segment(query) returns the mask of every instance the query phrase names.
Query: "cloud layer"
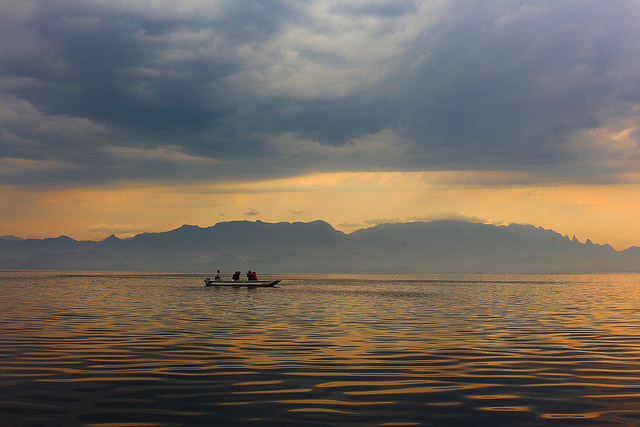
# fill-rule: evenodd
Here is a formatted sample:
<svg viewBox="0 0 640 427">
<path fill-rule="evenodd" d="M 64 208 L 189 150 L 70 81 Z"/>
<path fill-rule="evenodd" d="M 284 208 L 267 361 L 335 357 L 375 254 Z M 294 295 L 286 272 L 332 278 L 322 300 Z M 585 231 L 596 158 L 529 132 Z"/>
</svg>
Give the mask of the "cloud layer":
<svg viewBox="0 0 640 427">
<path fill-rule="evenodd" d="M 631 0 L 608 3 L 588 0 L 528 1 L 385 0 L 344 2 L 335 0 L 285 1 L 192 1 L 173 4 L 157 1 L 0 1 L 0 184 L 49 184 L 72 185 L 126 181 L 225 181 L 237 179 L 239 167 L 245 180 L 292 176 L 317 171 L 526 171 L 531 182 L 604 183 L 638 181 L 640 100 L 640 5 Z"/>
</svg>

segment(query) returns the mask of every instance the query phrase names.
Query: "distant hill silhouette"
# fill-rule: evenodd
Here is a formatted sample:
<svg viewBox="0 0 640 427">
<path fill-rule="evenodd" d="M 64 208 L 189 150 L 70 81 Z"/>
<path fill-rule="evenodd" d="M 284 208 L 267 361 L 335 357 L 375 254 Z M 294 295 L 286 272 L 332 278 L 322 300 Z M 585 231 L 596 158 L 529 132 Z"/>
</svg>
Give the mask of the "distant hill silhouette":
<svg viewBox="0 0 640 427">
<path fill-rule="evenodd" d="M 5 236 L 0 236 L 0 239 L 7 240 L 23 240 L 22 238 L 10 235 L 3 235 Z"/>
<path fill-rule="evenodd" d="M 223 222 L 207 228 L 186 225 L 174 230 L 158 233 L 142 233 L 130 239 L 120 239 L 113 235 L 101 241 L 77 241 L 65 236 L 43 239 L 20 239 L 13 236 L 0 237 L 0 269 L 112 270 L 118 271 L 179 272 L 210 272 L 219 268 L 226 272 L 251 269 L 261 272 L 456 272 L 640 272 L 640 247 L 632 247 L 623 251 L 617 251 L 609 245 L 597 245 L 590 242 L 582 243 L 552 231 L 528 225 L 497 226 L 459 221 L 442 221 L 383 224 L 346 234 L 336 230 L 324 221 L 285 223 L 273 223 L 242 221 Z"/>
</svg>

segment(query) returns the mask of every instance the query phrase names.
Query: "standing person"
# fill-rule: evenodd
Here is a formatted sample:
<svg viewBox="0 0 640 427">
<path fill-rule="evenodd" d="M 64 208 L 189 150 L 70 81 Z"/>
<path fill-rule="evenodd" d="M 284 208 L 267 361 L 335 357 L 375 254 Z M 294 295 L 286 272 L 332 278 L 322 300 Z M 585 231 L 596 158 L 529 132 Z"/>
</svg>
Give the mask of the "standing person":
<svg viewBox="0 0 640 427">
<path fill-rule="evenodd" d="M 221 273 L 219 269 L 218 268 L 217 273 L 214 279 L 216 281 L 220 281 L 221 279 L 220 273 Z"/>
</svg>

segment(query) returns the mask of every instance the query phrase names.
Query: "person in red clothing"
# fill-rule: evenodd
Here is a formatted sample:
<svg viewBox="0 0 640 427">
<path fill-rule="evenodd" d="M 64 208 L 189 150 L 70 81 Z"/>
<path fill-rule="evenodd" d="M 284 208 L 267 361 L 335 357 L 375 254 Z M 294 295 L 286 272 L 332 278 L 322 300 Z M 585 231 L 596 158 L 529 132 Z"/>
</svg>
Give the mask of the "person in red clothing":
<svg viewBox="0 0 640 427">
<path fill-rule="evenodd" d="M 249 280 L 258 280 L 257 277 L 257 273 L 253 272 L 250 270 L 246 273 L 248 281 Z"/>
</svg>

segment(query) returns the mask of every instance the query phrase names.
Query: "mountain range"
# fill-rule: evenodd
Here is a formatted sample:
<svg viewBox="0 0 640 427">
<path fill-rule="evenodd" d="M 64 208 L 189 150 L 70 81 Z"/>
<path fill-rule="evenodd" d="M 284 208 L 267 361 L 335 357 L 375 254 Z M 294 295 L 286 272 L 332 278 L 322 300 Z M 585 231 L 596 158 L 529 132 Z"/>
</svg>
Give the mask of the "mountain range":
<svg viewBox="0 0 640 427">
<path fill-rule="evenodd" d="M 0 270 L 21 269 L 86 270 L 207 273 L 220 269 L 227 273 L 237 270 L 279 273 L 292 272 L 348 272 L 365 273 L 388 272 L 443 273 L 452 272 L 487 273 L 510 272 L 518 273 L 575 272 L 640 272 L 640 247 L 632 247 L 619 252 L 609 245 L 594 244 L 588 240 L 584 243 L 553 231 L 529 225 L 494 225 L 448 220 L 441 221 L 383 224 L 345 234 L 324 221 L 267 223 L 260 221 L 238 221 L 222 222 L 207 228 L 188 225 L 167 232 L 139 234 L 130 239 L 120 239 L 113 235 L 101 241 L 78 241 L 65 236 L 41 239 L 23 239 L 12 236 L 0 236 Z"/>
</svg>

